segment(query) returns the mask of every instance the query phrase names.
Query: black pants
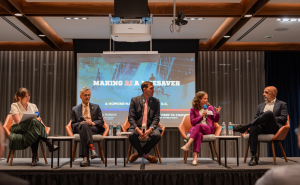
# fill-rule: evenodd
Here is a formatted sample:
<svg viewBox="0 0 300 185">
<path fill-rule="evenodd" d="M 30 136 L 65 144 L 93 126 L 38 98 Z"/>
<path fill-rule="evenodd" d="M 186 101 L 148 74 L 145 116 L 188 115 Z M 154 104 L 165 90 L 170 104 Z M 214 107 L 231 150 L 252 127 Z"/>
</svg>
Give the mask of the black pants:
<svg viewBox="0 0 300 185">
<path fill-rule="evenodd" d="M 142 147 L 140 142 L 138 138 L 139 136 L 137 132 L 133 129 L 128 129 L 128 132 L 132 132 L 134 134 L 130 135 L 129 136 L 129 140 L 132 145 L 137 151 L 140 157 L 144 154 L 148 154 L 155 145 L 159 142 L 161 138 L 160 131 L 158 129 L 154 129 L 149 135 L 149 139 L 150 138 L 143 147 Z"/>
<path fill-rule="evenodd" d="M 80 137 L 80 141 L 79 156 L 81 157 L 88 156 L 89 158 L 89 144 L 93 144 L 93 140 L 92 135 L 100 134 L 100 133 L 99 129 L 95 126 L 91 126 L 86 123 L 82 123 L 84 124 L 80 125 L 77 127 L 76 128 L 77 133 L 79 133 Z"/>
<path fill-rule="evenodd" d="M 38 149 L 38 146 L 40 139 L 39 139 L 31 145 L 32 154 L 33 153 L 37 153 Z"/>
<path fill-rule="evenodd" d="M 256 121 L 251 122 L 251 125 L 249 135 L 249 141 L 250 149 L 251 153 L 256 153 L 257 151 L 258 135 L 263 134 L 276 134 L 279 129 L 279 126 L 275 119 L 275 117 L 272 111 L 266 111 L 255 120 Z"/>
</svg>

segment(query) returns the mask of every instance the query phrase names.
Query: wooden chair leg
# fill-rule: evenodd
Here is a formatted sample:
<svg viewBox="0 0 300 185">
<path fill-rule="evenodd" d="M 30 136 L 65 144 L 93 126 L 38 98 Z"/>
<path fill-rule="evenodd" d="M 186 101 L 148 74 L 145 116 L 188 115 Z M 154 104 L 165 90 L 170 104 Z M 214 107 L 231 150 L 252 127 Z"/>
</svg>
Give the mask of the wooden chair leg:
<svg viewBox="0 0 300 185">
<path fill-rule="evenodd" d="M 281 141 L 279 141 L 279 145 L 284 156 L 286 162 L 288 162 L 284 149 L 282 145 Z"/>
<path fill-rule="evenodd" d="M 247 144 L 244 160 L 244 163 L 246 163 L 247 156 L 248 154 L 249 142 Z"/>
<path fill-rule="evenodd" d="M 162 162 L 159 150 L 158 145 L 154 146 L 156 147 L 157 154 L 159 158 L 160 163 L 162 163 Z"/>
<path fill-rule="evenodd" d="M 212 159 L 214 162 L 214 156 L 211 144 L 211 142 L 209 142 L 210 152 L 211 150 Z"/>
<path fill-rule="evenodd" d="M 186 150 L 184 157 L 184 163 L 188 162 L 187 161 L 188 150 L 187 152 Z"/>
<path fill-rule="evenodd" d="M 6 163 L 7 162 L 8 164 L 9 160 L 11 154 L 11 150 L 9 150 L 9 154 L 8 155 Z"/>
<path fill-rule="evenodd" d="M 213 143 L 215 151 L 218 161 L 219 161 L 219 157 L 216 145 L 215 140 Z"/>
<path fill-rule="evenodd" d="M 15 150 L 12 150 L 10 164 L 8 165 L 12 166 L 13 159 Z"/>
<path fill-rule="evenodd" d="M 128 151 L 127 156 L 126 163 L 127 165 L 131 152 L 131 150 L 132 146 L 130 142 L 129 143 Z"/>
<path fill-rule="evenodd" d="M 102 141 L 98 142 L 99 153 L 102 161 L 103 161 L 104 165 L 105 163 L 105 159 L 102 147 L 102 143 L 101 142 Z"/>
<path fill-rule="evenodd" d="M 257 145 L 257 159 L 259 162 L 260 150 L 260 142 L 258 142 Z"/>
<path fill-rule="evenodd" d="M 77 147 L 77 143 L 79 142 L 75 141 L 74 141 L 73 145 L 72 154 L 72 161 L 74 161 L 75 156 Z"/>
<path fill-rule="evenodd" d="M 37 160 L 39 163 L 39 155 L 37 150 Z"/>
<path fill-rule="evenodd" d="M 273 155 L 274 165 L 276 165 L 276 158 L 274 146 L 274 141 L 271 141 L 272 149 Z"/>
<path fill-rule="evenodd" d="M 156 157 L 158 157 L 156 147 L 155 145 L 153 148 L 155 156 Z"/>
<path fill-rule="evenodd" d="M 44 158 L 45 162 L 45 164 L 48 164 L 47 159 L 43 146 L 42 142 L 40 142 L 40 144 Z"/>
</svg>

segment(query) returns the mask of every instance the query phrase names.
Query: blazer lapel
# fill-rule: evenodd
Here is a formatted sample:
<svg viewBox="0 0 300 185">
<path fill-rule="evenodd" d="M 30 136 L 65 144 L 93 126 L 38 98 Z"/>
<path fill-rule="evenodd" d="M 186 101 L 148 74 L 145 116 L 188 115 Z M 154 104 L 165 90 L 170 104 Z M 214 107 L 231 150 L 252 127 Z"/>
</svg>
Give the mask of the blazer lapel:
<svg viewBox="0 0 300 185">
<path fill-rule="evenodd" d="M 80 104 L 78 111 L 78 115 L 81 116 L 82 116 L 82 104 Z"/>
<path fill-rule="evenodd" d="M 142 94 L 139 98 L 139 103 L 142 110 L 142 114 L 144 110 L 144 105 L 142 96 L 143 96 Z"/>
<path fill-rule="evenodd" d="M 89 102 L 90 112 L 91 120 L 92 118 L 93 113 L 92 115 L 93 112 L 93 108 L 94 109 L 92 104 L 90 103 Z"/>
<path fill-rule="evenodd" d="M 273 112 L 275 116 L 279 107 L 280 107 L 279 104 L 278 100 L 276 100 L 274 104 Z"/>
</svg>

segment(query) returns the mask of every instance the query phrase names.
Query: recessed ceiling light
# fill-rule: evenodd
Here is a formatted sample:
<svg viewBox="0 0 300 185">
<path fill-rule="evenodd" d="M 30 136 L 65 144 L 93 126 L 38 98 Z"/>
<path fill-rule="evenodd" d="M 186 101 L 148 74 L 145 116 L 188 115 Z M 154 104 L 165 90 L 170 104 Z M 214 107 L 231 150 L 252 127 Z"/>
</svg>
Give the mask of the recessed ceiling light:
<svg viewBox="0 0 300 185">
<path fill-rule="evenodd" d="M 78 20 L 80 18 L 75 18 L 73 19 Z"/>
<path fill-rule="evenodd" d="M 273 38 L 273 36 L 267 36 L 264 38 Z"/>
<path fill-rule="evenodd" d="M 252 15 L 248 14 L 249 15 L 244 15 L 244 17 L 252 17 Z"/>
<path fill-rule="evenodd" d="M 83 18 L 81 19 L 86 20 L 88 18 Z"/>
<path fill-rule="evenodd" d="M 13 15 L 18 16 L 22 16 L 24 15 L 20 13 L 16 13 Z"/>
<path fill-rule="evenodd" d="M 64 18 L 67 19 L 72 19 L 68 17 L 69 18 Z"/>
</svg>

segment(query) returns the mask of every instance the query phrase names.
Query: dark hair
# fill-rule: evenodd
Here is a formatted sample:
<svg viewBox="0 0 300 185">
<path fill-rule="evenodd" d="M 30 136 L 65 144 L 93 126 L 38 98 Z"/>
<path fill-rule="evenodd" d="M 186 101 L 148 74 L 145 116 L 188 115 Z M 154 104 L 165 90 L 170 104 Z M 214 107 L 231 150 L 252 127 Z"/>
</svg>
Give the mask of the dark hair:
<svg viewBox="0 0 300 185">
<path fill-rule="evenodd" d="M 18 97 L 21 97 L 21 100 L 25 97 L 28 92 L 29 96 L 31 95 L 29 91 L 28 90 L 28 89 L 21 87 L 23 88 L 19 88 L 17 92 L 16 92 L 14 97 L 13 102 L 14 103 L 19 101 Z"/>
<path fill-rule="evenodd" d="M 148 88 L 149 85 L 152 85 L 153 87 L 153 83 L 149 81 L 146 81 L 142 83 L 141 86 L 142 91 L 143 93 L 143 88 Z"/>
<path fill-rule="evenodd" d="M 194 109 L 199 110 L 201 109 L 199 99 L 202 99 L 204 95 L 208 94 L 204 91 L 200 91 L 198 92 L 197 92 L 192 102 L 192 105 Z M 210 104 L 208 101 L 206 105 L 209 106 Z"/>
</svg>

